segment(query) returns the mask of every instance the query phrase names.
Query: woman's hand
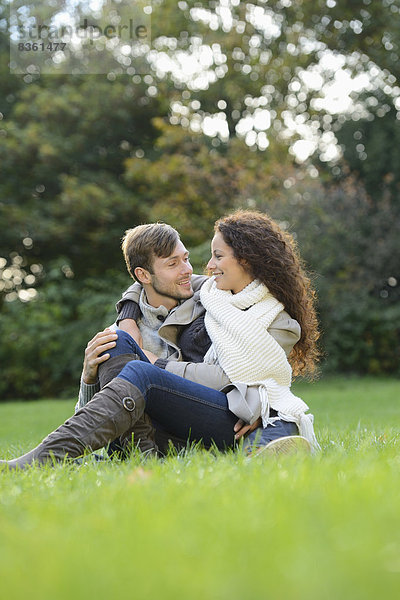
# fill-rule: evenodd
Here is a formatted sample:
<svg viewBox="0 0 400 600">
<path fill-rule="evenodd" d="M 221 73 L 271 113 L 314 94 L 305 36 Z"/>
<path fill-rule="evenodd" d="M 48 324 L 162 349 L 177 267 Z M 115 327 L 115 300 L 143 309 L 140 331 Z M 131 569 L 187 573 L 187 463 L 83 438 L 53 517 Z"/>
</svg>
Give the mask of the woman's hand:
<svg viewBox="0 0 400 600">
<path fill-rule="evenodd" d="M 235 436 L 235 440 L 239 440 L 242 436 L 253 431 L 258 427 L 262 425 L 262 420 L 260 416 L 252 425 L 247 424 L 241 419 L 238 420 L 234 427 Z"/>
<path fill-rule="evenodd" d="M 152 364 L 156 363 L 155 362 L 159 357 L 154 354 L 153 352 L 146 350 L 143 349 L 143 352 Z"/>
<path fill-rule="evenodd" d="M 115 332 L 108 328 L 98 333 L 89 341 L 85 350 L 83 370 L 83 374 L 82 374 L 84 383 L 89 384 L 96 383 L 97 379 L 98 365 L 109 359 L 110 355 L 107 353 L 102 356 L 98 356 L 107 350 L 115 347 L 118 336 Z"/>
</svg>

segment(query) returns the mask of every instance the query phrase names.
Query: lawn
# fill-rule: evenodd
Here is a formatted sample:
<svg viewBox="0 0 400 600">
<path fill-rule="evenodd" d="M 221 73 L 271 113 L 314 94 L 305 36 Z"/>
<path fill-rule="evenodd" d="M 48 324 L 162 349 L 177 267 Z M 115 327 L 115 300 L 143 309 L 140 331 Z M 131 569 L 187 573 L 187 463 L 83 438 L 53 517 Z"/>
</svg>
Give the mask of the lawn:
<svg viewBox="0 0 400 600">
<path fill-rule="evenodd" d="M 160 461 L 144 461 L 137 454 L 127 463 L 87 463 L 83 465 L 0 473 L 0 596 L 11 600 L 111 598 L 125 596 L 145 600 L 312 599 L 396 599 L 400 596 L 400 381 L 391 379 L 329 378 L 313 384 L 300 383 L 293 388 L 312 408 L 322 452 L 311 457 L 258 458 L 248 461 L 239 453 L 220 454 L 196 450 Z M 0 404 L 0 457 L 10 457 L 29 449 L 72 411 L 73 401 L 43 401 L 39 402 Z"/>
</svg>

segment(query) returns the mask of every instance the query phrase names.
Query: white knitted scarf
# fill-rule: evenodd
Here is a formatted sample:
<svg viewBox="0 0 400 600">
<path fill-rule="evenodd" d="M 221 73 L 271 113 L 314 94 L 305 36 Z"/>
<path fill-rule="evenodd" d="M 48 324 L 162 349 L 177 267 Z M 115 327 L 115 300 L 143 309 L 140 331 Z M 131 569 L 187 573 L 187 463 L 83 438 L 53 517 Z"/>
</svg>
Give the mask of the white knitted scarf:
<svg viewBox="0 0 400 600">
<path fill-rule="evenodd" d="M 255 280 L 237 294 L 217 289 L 214 277 L 203 283 L 200 294 L 201 302 L 206 310 L 205 325 L 212 342 L 211 347 L 204 358 L 204 362 L 219 364 L 233 384 L 243 383 L 249 386 L 259 386 L 262 419 L 264 428 L 273 421 L 269 416 L 269 407 L 277 411 L 279 418 L 297 423 L 299 433 L 308 439 L 315 449 L 319 447 L 314 435 L 312 414 L 305 414 L 309 407 L 291 392 L 290 388 L 292 376 L 292 370 L 283 349 L 269 333 L 267 329 L 284 307 L 259 280 Z"/>
</svg>

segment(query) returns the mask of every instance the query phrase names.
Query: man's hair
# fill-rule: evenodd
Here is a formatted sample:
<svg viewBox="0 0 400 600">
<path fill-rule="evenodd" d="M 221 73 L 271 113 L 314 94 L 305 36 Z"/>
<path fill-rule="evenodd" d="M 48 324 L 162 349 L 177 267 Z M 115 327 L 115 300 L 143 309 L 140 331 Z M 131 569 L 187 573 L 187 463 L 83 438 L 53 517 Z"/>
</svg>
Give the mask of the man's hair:
<svg viewBox="0 0 400 600">
<path fill-rule="evenodd" d="M 137 280 L 134 272 L 137 267 L 141 267 L 152 273 L 153 265 L 155 257 L 166 257 L 170 256 L 180 239 L 178 232 L 168 224 L 162 223 L 143 224 L 126 231 L 122 241 L 122 249 L 128 271 L 133 279 Z"/>
</svg>

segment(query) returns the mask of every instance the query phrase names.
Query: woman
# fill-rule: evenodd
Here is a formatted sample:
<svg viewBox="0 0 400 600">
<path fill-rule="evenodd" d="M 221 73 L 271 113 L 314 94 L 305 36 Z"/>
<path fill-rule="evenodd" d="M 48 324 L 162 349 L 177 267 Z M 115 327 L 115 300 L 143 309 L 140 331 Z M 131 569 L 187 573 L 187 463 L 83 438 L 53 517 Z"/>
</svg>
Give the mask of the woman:
<svg viewBox="0 0 400 600">
<path fill-rule="evenodd" d="M 84 407 L 28 454 L 7 463 L 10 468 L 22 467 L 33 462 L 43 463 L 52 458 L 59 460 L 80 456 L 87 449 L 96 450 L 129 431 L 144 414 L 178 437 L 195 440 L 202 439 L 207 447 L 213 442 L 220 448 L 234 446 L 233 428 L 239 416 L 253 429 L 261 415 L 263 430 L 289 423 L 291 433 L 300 433 L 314 448 L 318 447 L 313 431 L 312 416 L 305 414 L 309 407 L 290 392 L 292 369 L 295 374 L 313 373 L 317 357 L 316 341 L 318 336 L 313 293 L 296 251 L 293 239 L 264 214 L 248 211 L 239 211 L 216 222 L 212 248 L 212 256 L 207 266 L 214 275 L 202 286 L 201 300 L 206 310 L 205 324 L 212 343 L 202 365 L 187 364 L 183 378 L 152 363 L 158 358 L 146 352 L 147 363 L 140 348 L 128 336 L 120 335 L 114 353 L 114 365 L 104 363 L 105 381 L 126 350 L 134 351 L 140 360 L 132 360 Z M 301 335 L 290 356 L 290 365 L 284 351 L 268 332 L 269 325 L 285 309 L 301 326 Z M 201 374 L 216 369 L 223 372 L 226 384 L 222 390 L 207 387 L 189 379 L 199 379 Z"/>
</svg>

